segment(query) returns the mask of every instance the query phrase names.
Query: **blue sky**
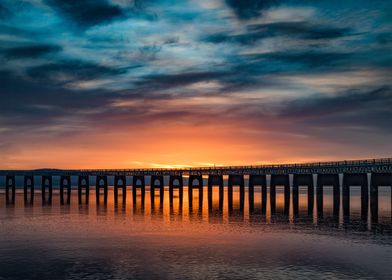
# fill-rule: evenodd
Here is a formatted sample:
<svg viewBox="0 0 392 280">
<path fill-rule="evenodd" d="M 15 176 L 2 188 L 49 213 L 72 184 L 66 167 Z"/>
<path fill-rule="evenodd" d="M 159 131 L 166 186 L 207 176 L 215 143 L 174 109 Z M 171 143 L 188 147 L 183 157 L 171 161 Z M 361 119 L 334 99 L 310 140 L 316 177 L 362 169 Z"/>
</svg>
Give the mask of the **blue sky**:
<svg viewBox="0 0 392 280">
<path fill-rule="evenodd" d="M 4 155 L 4 167 L 16 167 L 54 164 L 57 152 L 67 158 L 67 147 L 74 152 L 67 162 L 79 154 L 92 159 L 99 151 L 128 150 L 127 156 L 118 155 L 121 166 L 142 165 L 152 166 L 177 161 L 188 165 L 286 161 L 390 156 L 392 127 L 391 54 L 392 6 L 390 1 L 298 1 L 260 0 L 238 1 L 231 0 L 163 1 L 90 0 L 86 1 L 54 0 L 4 1 L 0 1 L 0 152 Z M 210 159 L 185 160 L 190 156 L 186 151 L 176 151 L 176 141 L 181 146 L 193 145 L 209 151 Z M 179 137 L 178 131 L 208 137 L 216 142 L 213 146 L 201 139 L 197 141 Z M 148 160 L 142 154 L 130 152 L 134 149 L 141 151 L 154 149 L 159 162 Z M 211 153 L 219 143 L 228 148 L 223 153 L 225 159 Z M 148 138 L 149 145 L 140 147 L 139 140 Z M 219 134 L 242 140 L 221 140 Z M 275 149 L 275 155 L 264 149 L 267 145 Z M 161 146 L 159 138 L 165 138 L 168 145 Z M 234 148 L 244 152 L 233 153 Z M 119 141 L 108 139 L 129 139 Z"/>
</svg>

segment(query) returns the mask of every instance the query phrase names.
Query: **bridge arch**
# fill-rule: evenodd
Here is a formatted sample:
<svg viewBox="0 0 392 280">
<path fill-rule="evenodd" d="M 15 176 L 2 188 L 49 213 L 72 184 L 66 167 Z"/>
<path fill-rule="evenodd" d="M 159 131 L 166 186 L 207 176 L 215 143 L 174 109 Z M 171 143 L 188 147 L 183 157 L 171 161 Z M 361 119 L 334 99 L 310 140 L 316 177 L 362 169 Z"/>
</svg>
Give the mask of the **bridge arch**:
<svg viewBox="0 0 392 280">
<path fill-rule="evenodd" d="M 176 178 L 174 179 L 172 184 L 175 186 L 179 186 L 180 184 L 180 182 L 178 178 Z"/>
<path fill-rule="evenodd" d="M 161 181 L 157 178 L 155 178 L 153 182 L 152 181 L 153 185 L 155 185 L 156 186 L 161 184 Z"/>
<path fill-rule="evenodd" d="M 191 183 L 193 186 L 198 185 L 200 184 L 198 183 L 200 183 L 198 178 L 193 178 L 193 179 Z"/>
</svg>

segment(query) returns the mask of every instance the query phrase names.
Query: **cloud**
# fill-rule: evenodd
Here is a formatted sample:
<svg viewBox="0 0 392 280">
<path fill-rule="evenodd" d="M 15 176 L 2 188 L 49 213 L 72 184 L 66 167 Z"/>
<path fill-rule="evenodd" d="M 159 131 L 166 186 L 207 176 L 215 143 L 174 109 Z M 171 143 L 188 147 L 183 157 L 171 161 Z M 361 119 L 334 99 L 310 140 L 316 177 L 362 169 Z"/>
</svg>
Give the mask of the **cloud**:
<svg viewBox="0 0 392 280">
<path fill-rule="evenodd" d="M 249 55 L 248 58 L 255 61 L 261 61 L 271 63 L 271 66 L 276 65 L 287 65 L 287 68 L 290 72 L 290 68 L 298 66 L 305 66 L 309 68 L 315 68 L 313 69 L 332 67 L 337 67 L 343 64 L 348 61 L 352 57 L 352 53 L 336 52 L 315 51 L 298 51 L 276 52 L 260 54 L 253 55 Z"/>
<path fill-rule="evenodd" d="M 71 61 L 59 61 L 55 63 L 51 63 L 29 68 L 27 72 L 30 78 L 34 79 L 37 81 L 45 81 L 57 85 L 65 85 L 68 83 L 78 81 L 93 80 L 100 77 L 111 76 L 117 75 L 125 73 L 126 70 L 117 68 L 113 68 L 79 60 L 73 60 Z"/>
<path fill-rule="evenodd" d="M 5 18 L 9 15 L 9 11 L 5 6 L 0 3 L 0 18 Z"/>
<path fill-rule="evenodd" d="M 273 36 L 282 35 L 291 35 L 306 39 L 332 39 L 350 35 L 352 32 L 350 28 L 342 27 L 335 27 L 328 25 L 315 24 L 302 21 L 304 22 L 277 22 L 266 24 L 253 24 L 248 26 L 248 30 L 256 32 L 265 33 Z"/>
<path fill-rule="evenodd" d="M 105 0 L 88 0 L 84 1 L 64 0 L 46 0 L 46 4 L 47 3 L 56 10 L 60 11 L 61 13 L 75 21 L 82 27 L 88 27 L 108 22 L 123 16 L 123 11 L 119 6 L 110 4 Z"/>
<path fill-rule="evenodd" d="M 5 49 L 3 53 L 6 58 L 22 59 L 29 58 L 37 58 L 45 55 L 50 53 L 54 53 L 58 52 L 62 50 L 62 47 L 57 45 L 43 44 L 39 45 L 37 45 L 23 46 Z"/>
<path fill-rule="evenodd" d="M 313 24 L 306 22 L 274 22 L 276 23 L 260 24 L 254 24 L 247 26 L 246 31 L 238 34 L 223 33 L 217 33 L 206 35 L 203 39 L 204 41 L 214 43 L 235 43 L 245 45 L 256 44 L 259 40 L 279 36 L 285 36 L 308 40 L 318 40 L 333 39 L 353 35 L 351 28 L 336 27 Z"/>
<path fill-rule="evenodd" d="M 385 133 L 392 133 L 392 128 L 390 124 L 392 121 L 392 88 L 386 85 L 368 90 L 350 90 L 340 93 L 335 96 L 315 96 L 311 98 L 302 99 L 288 102 L 279 115 L 281 117 L 307 124 L 308 127 L 319 127 L 328 128 L 329 134 L 335 127 L 341 127 L 362 128 L 371 131 L 375 129 Z M 333 137 L 336 135 L 330 135 Z"/>
<path fill-rule="evenodd" d="M 56 123 L 60 127 L 70 126 L 67 119 L 74 118 L 81 124 L 85 121 L 84 115 L 90 112 L 104 107 L 109 101 L 113 97 L 113 93 L 103 93 L 100 91 L 85 91 L 80 93 L 68 90 L 61 87 L 57 87 L 53 88 L 53 84 L 35 79 L 31 80 L 8 71 L 0 71 L 0 81 L 2 85 L 2 89 L 0 93 L 1 100 L 0 107 L 1 112 L 0 119 L 0 127 L 18 130 L 18 127 L 22 127 L 27 130 L 36 130 L 40 127 L 44 127 L 50 124 Z"/>
<path fill-rule="evenodd" d="M 234 137 L 244 146 L 260 147 L 261 138 L 273 139 L 288 151 L 292 138 L 317 140 L 332 145 L 345 141 L 354 143 L 370 152 L 371 143 L 380 143 L 390 135 L 391 109 L 391 84 L 389 80 L 392 57 L 389 51 L 391 32 L 387 1 L 376 5 L 361 1 L 348 1 L 344 2 L 279 0 L 273 1 L 219 1 L 210 4 L 176 0 L 138 1 L 106 0 L 88 1 L 32 0 L 16 7 L 11 0 L 6 0 L 0 3 L 0 40 L 1 44 L 0 83 L 0 131 L 3 145 L 11 143 L 17 148 L 26 131 L 39 140 L 58 135 L 66 142 L 64 135 L 84 131 L 86 142 L 94 142 L 97 138 L 89 137 L 92 130 L 98 131 L 96 135 L 112 132 L 126 139 L 150 128 L 164 127 L 154 132 L 155 139 L 160 139 L 160 132 L 174 133 L 171 129 L 181 127 L 198 130 L 213 131 L 218 135 L 251 135 L 252 140 Z M 309 145 L 309 150 L 318 151 L 324 148 Z M 7 16 L 1 14 L 5 9 Z"/>
<path fill-rule="evenodd" d="M 226 4 L 230 7 L 237 16 L 240 19 L 244 20 L 249 19 L 260 16 L 261 12 L 266 9 L 272 7 L 276 5 L 282 1 L 274 0 L 251 0 L 245 1 L 229 0 L 225 0 Z"/>
<path fill-rule="evenodd" d="M 206 72 L 187 72 L 175 74 L 161 74 L 159 75 L 155 74 L 142 77 L 139 81 L 135 83 L 136 86 L 144 88 L 159 89 L 165 89 L 179 87 L 197 83 L 202 81 L 206 82 L 215 80 L 227 76 L 230 72 L 218 71 L 208 71 Z"/>
</svg>

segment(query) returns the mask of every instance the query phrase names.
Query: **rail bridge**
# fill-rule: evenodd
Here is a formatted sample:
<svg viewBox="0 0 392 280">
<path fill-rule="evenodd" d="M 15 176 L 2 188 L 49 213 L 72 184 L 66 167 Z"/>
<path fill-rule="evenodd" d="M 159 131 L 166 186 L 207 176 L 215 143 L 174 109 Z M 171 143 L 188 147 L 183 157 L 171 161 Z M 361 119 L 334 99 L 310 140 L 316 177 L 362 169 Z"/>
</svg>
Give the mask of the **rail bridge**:
<svg viewBox="0 0 392 280">
<path fill-rule="evenodd" d="M 188 177 L 188 194 L 191 198 L 194 189 L 199 190 L 199 200 L 201 204 L 204 186 L 203 177 L 208 177 L 208 200 L 209 208 L 212 204 L 212 186 L 219 186 L 219 206 L 223 207 L 223 190 L 227 186 L 229 209 L 232 205 L 233 187 L 238 186 L 240 190 L 240 208 L 244 207 L 245 181 L 248 180 L 249 205 L 252 211 L 254 196 L 254 188 L 259 185 L 262 189 L 262 208 L 265 212 L 267 193 L 267 185 L 269 181 L 271 214 L 275 212 L 276 204 L 276 186 L 284 186 L 285 213 L 289 212 L 290 198 L 291 193 L 292 198 L 294 214 L 298 213 L 299 186 L 306 186 L 308 190 L 308 214 L 312 213 L 314 205 L 314 189 L 316 189 L 317 212 L 322 215 L 323 208 L 323 186 L 333 186 L 333 201 L 334 214 L 339 213 L 341 194 L 343 203 L 343 215 L 349 215 L 350 191 L 350 186 L 361 186 L 361 210 L 364 220 L 367 216 L 370 192 L 370 205 L 372 220 L 377 220 L 378 206 L 378 186 L 392 186 L 392 158 L 385 158 L 381 159 L 352 160 L 328 162 L 262 165 L 184 168 L 122 169 L 85 169 L 71 170 L 49 169 L 25 170 L 0 170 L 0 177 L 5 177 L 5 195 L 6 204 L 15 204 L 16 182 L 17 177 L 23 177 L 24 199 L 26 203 L 33 203 L 36 184 L 41 187 L 42 202 L 50 204 L 52 200 L 53 177 L 59 177 L 60 198 L 61 204 L 69 204 L 72 187 L 71 177 L 77 177 L 78 200 L 80 204 L 89 202 L 90 177 L 95 177 L 96 200 L 99 204 L 101 190 L 103 190 L 104 202 L 107 203 L 108 189 L 108 177 L 114 177 L 114 202 L 118 202 L 119 190 L 122 194 L 122 202 L 126 203 L 127 178 L 132 177 L 132 186 L 133 201 L 136 202 L 137 189 L 141 190 L 142 203 L 144 203 L 146 182 L 146 177 L 151 177 L 150 189 L 151 201 L 154 202 L 155 189 L 159 189 L 160 198 L 162 203 L 164 191 L 164 178 L 169 176 L 169 188 L 170 202 L 172 203 L 174 190 L 178 189 L 180 202 L 182 202 L 184 183 L 184 177 Z M 225 185 L 224 176 L 228 178 Z M 40 182 L 35 182 L 38 176 Z"/>
</svg>

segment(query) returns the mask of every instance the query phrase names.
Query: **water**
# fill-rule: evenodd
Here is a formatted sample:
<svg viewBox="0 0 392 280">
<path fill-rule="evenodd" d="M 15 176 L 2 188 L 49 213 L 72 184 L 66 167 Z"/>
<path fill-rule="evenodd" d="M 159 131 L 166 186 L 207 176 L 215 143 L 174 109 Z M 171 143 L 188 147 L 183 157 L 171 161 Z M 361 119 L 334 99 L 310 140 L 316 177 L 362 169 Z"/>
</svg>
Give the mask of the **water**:
<svg viewBox="0 0 392 280">
<path fill-rule="evenodd" d="M 299 217 L 293 218 L 292 202 L 288 216 L 282 215 L 284 206 L 282 190 L 277 190 L 277 215 L 272 217 L 268 206 L 265 215 L 261 213 L 261 190 L 256 188 L 254 213 L 250 213 L 247 192 L 244 210 L 240 210 L 238 189 L 234 189 L 233 211 L 229 211 L 226 188 L 223 209 L 219 210 L 218 189 L 214 187 L 212 211 L 208 210 L 207 189 L 204 190 L 202 207 L 199 209 L 198 192 L 193 193 L 193 207 L 189 208 L 188 194 L 185 186 L 182 208 L 175 190 L 174 205 L 170 207 L 168 189 L 165 190 L 164 201 L 161 206 L 158 195 L 152 207 L 147 187 L 144 208 L 139 195 L 135 206 L 132 201 L 132 192 L 128 191 L 126 205 L 114 206 L 113 189 L 109 190 L 108 205 L 96 204 L 94 191 L 90 191 L 90 204 L 78 206 L 77 191 L 73 190 L 71 205 L 61 206 L 58 191 L 54 190 L 52 206 L 43 206 L 40 201 L 41 195 L 37 192 L 33 206 L 24 205 L 22 192 L 18 190 L 15 206 L 4 206 L 4 194 L 0 194 L 0 279 L 240 279 L 392 279 L 392 240 L 391 199 L 389 190 L 380 189 L 379 200 L 379 218 L 377 224 L 371 224 L 369 219 L 363 220 L 360 213 L 360 192 L 353 187 L 350 208 L 350 220 L 344 219 L 340 211 L 339 217 L 333 217 L 333 211 L 331 194 L 325 190 L 323 218 L 318 218 L 316 211 L 316 200 L 313 215 L 307 217 L 307 203 L 306 190 L 300 189 L 299 204 Z"/>
</svg>

